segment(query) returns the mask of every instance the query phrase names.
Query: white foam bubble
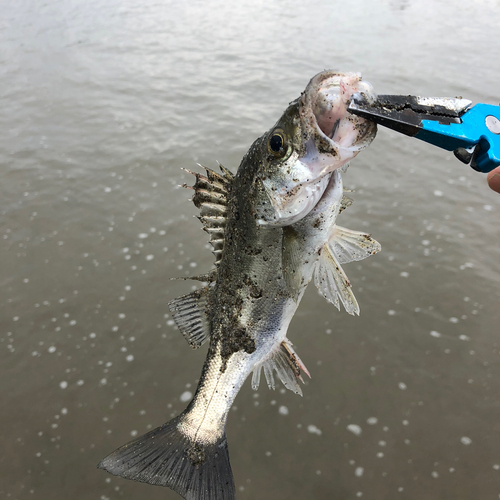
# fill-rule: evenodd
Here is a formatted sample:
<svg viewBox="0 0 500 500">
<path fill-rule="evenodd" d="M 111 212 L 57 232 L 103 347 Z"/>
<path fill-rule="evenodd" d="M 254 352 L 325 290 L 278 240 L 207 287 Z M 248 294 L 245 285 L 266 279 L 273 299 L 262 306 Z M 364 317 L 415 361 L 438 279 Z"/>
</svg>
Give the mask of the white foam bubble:
<svg viewBox="0 0 500 500">
<path fill-rule="evenodd" d="M 347 426 L 347 430 L 358 436 L 361 435 L 362 431 L 362 428 L 358 425 L 354 424 L 350 424 Z"/>
<path fill-rule="evenodd" d="M 186 402 L 190 401 L 193 395 L 192 392 L 188 391 L 186 391 L 181 394 L 180 399 L 182 402 Z"/>
<path fill-rule="evenodd" d="M 289 413 L 289 411 L 287 407 L 285 406 L 280 406 L 278 410 L 278 412 L 282 415 L 288 415 Z"/>
<path fill-rule="evenodd" d="M 308 425 L 307 430 L 308 432 L 312 434 L 321 435 L 322 433 L 322 432 L 317 426 L 310 424 L 312 425 Z"/>
</svg>

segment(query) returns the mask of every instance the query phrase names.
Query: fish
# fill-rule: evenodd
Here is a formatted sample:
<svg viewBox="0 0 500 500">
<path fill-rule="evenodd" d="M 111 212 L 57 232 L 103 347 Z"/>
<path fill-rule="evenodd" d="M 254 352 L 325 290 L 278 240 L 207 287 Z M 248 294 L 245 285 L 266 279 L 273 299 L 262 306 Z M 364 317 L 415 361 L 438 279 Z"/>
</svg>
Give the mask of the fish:
<svg viewBox="0 0 500 500">
<path fill-rule="evenodd" d="M 370 144 L 376 133 L 376 125 L 346 111 L 354 92 L 369 101 L 377 100 L 373 87 L 362 79 L 360 74 L 323 71 L 311 79 L 301 96 L 292 102 L 275 125 L 252 144 L 235 174 L 221 165 L 219 173 L 205 166 L 205 174 L 191 172 L 195 177 L 194 189 L 193 202 L 200 210 L 200 219 L 213 247 L 215 266 L 210 272 L 190 278 L 204 282 L 203 287 L 169 302 L 172 315 L 180 331 L 191 346 L 196 349 L 208 340 L 209 348 L 195 395 L 184 411 L 173 419 L 120 447 L 101 461 L 98 467 L 114 475 L 141 482 L 169 487 L 187 500 L 235 500 L 235 489 L 225 429 L 229 410 L 244 381 L 252 374 L 252 388 L 258 389 L 262 370 L 270 389 L 275 387 L 274 372 L 287 389 L 301 395 L 302 374 L 311 376 L 287 336 L 288 326 L 312 277 L 321 294 L 339 308 L 341 302 L 349 314 L 359 314 L 359 308 L 341 264 L 364 258 L 379 251 L 381 247 L 370 235 L 342 228 L 336 224 L 337 217 L 351 202 L 344 194 L 342 172 L 356 155 Z"/>
</svg>

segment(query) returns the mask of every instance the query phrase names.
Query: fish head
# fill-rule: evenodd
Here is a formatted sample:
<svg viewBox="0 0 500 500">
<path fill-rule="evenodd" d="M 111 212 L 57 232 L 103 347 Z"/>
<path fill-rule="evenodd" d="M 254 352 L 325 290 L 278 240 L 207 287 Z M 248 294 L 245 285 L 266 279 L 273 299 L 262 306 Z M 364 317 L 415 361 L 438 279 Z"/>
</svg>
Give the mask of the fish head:
<svg viewBox="0 0 500 500">
<path fill-rule="evenodd" d="M 363 81 L 359 73 L 342 73 L 331 71 L 324 71 L 313 78 L 299 98 L 292 102 L 273 128 L 257 141 L 255 145 L 260 151 L 259 169 L 256 173 L 256 180 L 259 184 L 260 192 L 254 211 L 258 224 L 265 225 L 284 226 L 296 223 L 308 214 L 320 200 L 328 184 L 332 172 L 344 166 L 362 150 L 369 145 L 376 135 L 376 124 L 346 111 L 354 93 L 360 94 L 369 102 L 375 102 L 377 98 L 372 86 L 367 82 Z"/>
</svg>

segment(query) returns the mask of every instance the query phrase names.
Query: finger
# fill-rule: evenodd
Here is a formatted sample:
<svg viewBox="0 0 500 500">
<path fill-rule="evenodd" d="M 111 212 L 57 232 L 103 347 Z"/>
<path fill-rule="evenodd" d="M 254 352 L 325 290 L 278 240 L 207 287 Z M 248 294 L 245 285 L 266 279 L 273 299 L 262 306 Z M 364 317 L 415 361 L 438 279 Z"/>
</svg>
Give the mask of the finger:
<svg viewBox="0 0 500 500">
<path fill-rule="evenodd" d="M 488 184 L 491 189 L 499 193 L 500 193 L 500 167 L 498 167 L 488 173 L 487 180 Z"/>
</svg>

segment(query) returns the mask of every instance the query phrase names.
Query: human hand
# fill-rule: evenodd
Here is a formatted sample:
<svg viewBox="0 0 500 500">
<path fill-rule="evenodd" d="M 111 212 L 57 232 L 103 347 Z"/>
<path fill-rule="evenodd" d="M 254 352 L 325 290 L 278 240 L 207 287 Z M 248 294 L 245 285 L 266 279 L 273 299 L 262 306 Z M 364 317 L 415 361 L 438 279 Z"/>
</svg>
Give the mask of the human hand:
<svg viewBox="0 0 500 500">
<path fill-rule="evenodd" d="M 500 193 L 500 167 L 498 167 L 488 173 L 487 180 L 488 183 L 490 188 L 495 191 L 499 193 Z"/>
</svg>

